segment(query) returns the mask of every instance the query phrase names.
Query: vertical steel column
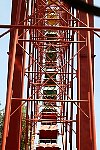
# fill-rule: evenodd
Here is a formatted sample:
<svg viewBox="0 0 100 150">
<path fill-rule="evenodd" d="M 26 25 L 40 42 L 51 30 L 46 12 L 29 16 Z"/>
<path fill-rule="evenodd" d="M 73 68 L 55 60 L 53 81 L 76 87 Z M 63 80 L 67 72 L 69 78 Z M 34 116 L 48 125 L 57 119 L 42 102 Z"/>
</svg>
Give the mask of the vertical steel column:
<svg viewBox="0 0 100 150">
<path fill-rule="evenodd" d="M 18 36 L 18 30 L 13 30 L 15 31 L 11 33 L 10 49 L 9 56 L 10 54 L 9 63 L 9 69 L 12 69 L 9 71 L 8 80 L 8 85 L 7 98 L 7 102 L 9 106 L 9 112 L 7 109 L 8 105 L 6 108 L 6 112 L 9 118 L 10 117 L 8 123 L 6 119 L 6 115 L 5 118 L 5 122 L 9 124 L 9 129 L 5 127 L 4 128 L 4 132 L 6 132 L 7 129 L 8 131 L 6 146 L 4 145 L 3 144 L 2 150 L 7 149 L 7 150 L 11 149 L 15 149 L 16 150 L 20 149 L 20 142 L 21 124 L 21 109 L 11 117 L 8 115 L 10 115 L 10 108 L 12 113 L 20 103 L 18 101 L 17 103 L 13 101 L 11 103 L 11 97 L 15 96 L 16 94 L 16 97 L 20 97 L 22 94 L 22 83 L 20 79 L 21 79 L 21 74 L 20 74 L 22 71 L 22 66 L 21 61 L 22 57 L 19 53 L 18 48 L 16 44 L 17 44 Z M 21 18 L 20 16 L 21 12 L 21 2 L 23 1 L 16 1 L 18 2 L 13 1 L 12 7 L 13 5 L 12 14 L 12 24 L 18 24 Z M 19 85 L 14 82 L 17 81 L 19 82 Z M 19 76 L 18 80 L 16 80 L 17 75 Z M 19 87 L 19 93 L 17 89 L 17 88 Z M 17 131 L 15 132 L 14 133 L 14 128 Z M 14 5 L 17 6 L 15 9 Z M 16 75 L 16 71 L 18 71 L 17 73 Z M 21 54 L 23 53 L 21 52 L 20 52 Z M 6 133 L 4 133 L 5 136 Z M 16 117 L 16 122 L 15 120 Z M 18 87 L 16 86 L 18 85 Z M 12 90 L 12 94 L 11 92 Z M 10 94 L 10 98 L 9 96 Z M 23 17 L 23 14 L 22 15 Z"/>
<path fill-rule="evenodd" d="M 80 150 L 80 109 L 77 109 L 77 114 L 76 118 L 77 122 L 76 127 L 77 134 L 76 135 L 76 140 L 77 138 L 76 143 L 77 149 Z M 77 56 L 77 99 L 81 100 L 80 99 L 80 51 Z M 77 39 L 78 40 L 80 40 L 79 32 L 78 30 Z M 77 44 L 77 52 L 78 50 L 79 48 L 80 50 L 80 44 Z M 79 11 L 77 11 L 77 19 L 79 16 Z M 77 22 L 77 26 L 79 26 L 79 22 Z M 80 108 L 80 103 L 78 105 Z"/>
<path fill-rule="evenodd" d="M 90 121 L 90 126 L 92 133 L 92 140 L 91 138 L 92 142 L 92 148 L 93 150 L 97 150 L 96 145 L 96 132 L 95 128 L 96 130 L 95 124 L 95 120 L 94 105 L 94 98 L 93 83 L 93 74 L 92 65 L 92 61 L 91 57 L 92 57 L 91 43 L 90 38 L 91 36 L 90 31 L 87 31 L 87 44 L 88 58 L 89 72 L 89 84 L 90 98 L 90 109 L 91 115 L 90 113 L 91 117 L 90 115 L 91 121 L 90 119 L 91 123 Z M 90 24 L 89 23 L 89 14 L 86 15 L 87 21 L 87 26 L 88 28 Z"/>
<path fill-rule="evenodd" d="M 84 39 L 87 39 L 87 46 L 85 46 L 78 56 L 78 91 L 78 98 L 81 99 L 88 99 L 88 93 L 90 90 L 91 88 L 91 98 L 90 102 L 92 111 L 93 109 L 92 116 L 90 116 L 89 109 L 89 103 L 80 103 L 79 106 L 83 110 L 84 110 L 87 115 L 93 119 L 94 118 L 93 101 L 93 81 L 94 73 L 92 69 L 92 67 L 94 64 L 94 57 L 91 56 L 95 55 L 94 54 L 94 39 L 93 34 L 92 32 L 90 36 L 90 32 L 84 31 L 78 31 L 79 35 L 78 37 L 80 41 L 82 38 L 82 36 L 86 38 Z M 80 150 L 88 149 L 89 150 L 93 149 L 94 150 L 95 141 L 91 140 L 90 135 L 90 130 L 91 124 L 89 118 L 88 118 L 82 114 L 83 113 L 79 110 L 78 109 L 77 122 L 77 148 Z M 87 24 L 88 27 L 94 25 L 93 18 L 93 16 L 89 15 L 87 17 L 87 14 L 83 12 L 79 11 L 79 19 L 86 24 Z M 81 43 L 77 45 L 81 48 L 84 45 Z M 93 130 L 94 130 L 94 122 L 92 119 Z M 90 0 L 87 2 L 91 3 L 94 1 Z M 83 26 L 82 23 L 79 23 L 79 26 Z M 95 131 L 93 131 L 93 133 L 95 138 Z M 92 57 L 92 61 L 91 62 L 91 57 Z M 91 39 L 91 44 L 90 42 Z M 78 15 L 78 11 L 77 14 Z M 92 44 L 92 48 L 91 46 Z"/>
<path fill-rule="evenodd" d="M 11 104 L 12 90 L 13 75 L 14 69 L 15 58 L 16 50 L 16 46 L 18 38 L 18 29 L 16 29 L 13 34 L 13 42 L 11 46 L 9 47 L 11 47 L 9 57 L 9 67 L 8 82 L 8 87 L 6 100 L 6 104 L 5 117 L 4 126 L 3 133 L 2 146 L 2 150 L 5 150 L 6 143 L 6 139 L 8 135 L 9 131 L 9 127 L 10 115 Z M 18 4 L 16 16 L 15 24 L 18 24 L 19 22 L 20 15 L 21 5 L 21 0 L 19 4 Z"/>
<path fill-rule="evenodd" d="M 15 57 L 16 51 L 16 45 L 18 38 L 18 30 L 15 30 L 14 37 L 14 41 L 12 47 L 12 52 L 9 56 L 10 65 L 8 77 L 8 87 L 6 101 L 6 103 L 5 115 L 4 124 L 3 134 L 2 143 L 2 150 L 5 150 L 6 143 L 6 139 L 8 135 L 9 129 L 10 114 L 11 104 L 12 89 L 13 76 L 14 68 Z"/>
</svg>

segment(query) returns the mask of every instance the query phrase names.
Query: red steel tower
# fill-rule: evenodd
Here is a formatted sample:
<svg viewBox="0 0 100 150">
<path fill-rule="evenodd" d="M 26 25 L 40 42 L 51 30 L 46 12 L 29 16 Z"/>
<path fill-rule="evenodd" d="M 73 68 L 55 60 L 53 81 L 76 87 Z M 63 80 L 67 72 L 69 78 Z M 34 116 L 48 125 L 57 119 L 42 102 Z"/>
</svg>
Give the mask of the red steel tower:
<svg viewBox="0 0 100 150">
<path fill-rule="evenodd" d="M 87 13 L 75 9 L 66 3 L 66 4 L 61 0 L 13 0 L 12 2 L 11 25 L 0 25 L 0 28 L 8 28 L 8 30 L 0 36 L 0 38 L 10 32 L 9 56 L 8 69 L 8 76 L 7 89 L 6 104 L 4 126 L 2 142 L 2 150 L 52 150 L 96 150 L 96 139 L 94 107 L 94 95 L 93 91 L 94 77 L 94 36 L 96 28 L 94 28 L 94 22 L 93 17 Z M 88 0 L 88 3 L 93 3 L 92 0 Z M 22 141 L 24 143 L 22 149 L 21 146 Z M 25 114 L 23 118 L 23 113 Z"/>
</svg>

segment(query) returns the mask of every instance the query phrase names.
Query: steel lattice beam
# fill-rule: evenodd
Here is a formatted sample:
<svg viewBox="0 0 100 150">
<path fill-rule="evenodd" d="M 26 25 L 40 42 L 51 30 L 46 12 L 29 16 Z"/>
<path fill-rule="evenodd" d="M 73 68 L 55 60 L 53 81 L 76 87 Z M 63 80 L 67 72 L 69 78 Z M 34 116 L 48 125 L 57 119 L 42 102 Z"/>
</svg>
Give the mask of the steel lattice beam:
<svg viewBox="0 0 100 150">
<path fill-rule="evenodd" d="M 78 10 L 75 11 L 72 7 L 60 0 L 32 0 L 28 1 L 22 0 L 14 0 L 12 3 L 11 25 L 0 25 L 0 28 L 9 28 L 9 30 L 0 35 L 2 37 L 10 32 L 10 41 L 8 75 L 8 81 L 7 96 L 4 126 L 2 145 L 2 150 L 19 150 L 21 145 L 22 133 L 24 133 L 24 143 L 25 141 L 24 149 L 36 150 L 40 149 L 44 149 L 41 145 L 41 139 L 44 145 L 45 149 L 49 148 L 65 150 L 75 148 L 79 150 L 96 150 L 96 142 L 94 110 L 94 98 L 93 94 L 94 74 L 94 34 L 100 37 L 95 31 L 100 31 L 100 28 L 94 28 L 93 17 L 85 13 Z M 46 127 L 45 132 L 48 135 L 49 128 L 54 128 L 53 124 L 59 128 L 52 131 L 56 137 L 56 147 L 52 143 L 48 147 L 46 144 L 46 138 L 50 140 L 51 137 L 45 137 L 43 126 Z M 22 109 L 25 105 L 25 117 L 23 118 Z M 23 121 L 25 122 L 25 127 L 21 126 Z M 89 4 L 93 2 L 89 0 Z M 40 123 L 42 127 L 39 127 Z M 48 127 L 51 123 L 51 127 Z M 37 142 L 38 137 L 38 144 Z"/>
</svg>

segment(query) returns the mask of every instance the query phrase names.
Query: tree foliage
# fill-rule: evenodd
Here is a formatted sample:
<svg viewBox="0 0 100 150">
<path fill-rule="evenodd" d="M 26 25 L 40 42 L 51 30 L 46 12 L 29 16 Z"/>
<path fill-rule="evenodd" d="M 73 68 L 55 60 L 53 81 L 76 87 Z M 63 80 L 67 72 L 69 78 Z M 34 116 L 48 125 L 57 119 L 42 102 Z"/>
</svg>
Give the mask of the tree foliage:
<svg viewBox="0 0 100 150">
<path fill-rule="evenodd" d="M 24 105 L 22 108 L 22 127 L 21 140 L 21 145 L 20 149 L 23 150 L 25 150 L 25 135 L 26 123 L 25 118 L 26 120 L 26 107 Z"/>
<path fill-rule="evenodd" d="M 26 123 L 25 118 L 26 120 L 26 107 L 24 107 L 26 106 L 22 107 L 22 127 L 21 140 L 21 145 L 20 150 L 25 150 L 25 133 Z M 3 129 L 4 117 L 4 109 L 2 110 L 0 110 L 0 150 L 1 148 L 2 134 Z"/>
<path fill-rule="evenodd" d="M 0 145 L 1 147 L 2 135 L 3 128 L 4 118 L 4 109 L 0 110 Z"/>
</svg>

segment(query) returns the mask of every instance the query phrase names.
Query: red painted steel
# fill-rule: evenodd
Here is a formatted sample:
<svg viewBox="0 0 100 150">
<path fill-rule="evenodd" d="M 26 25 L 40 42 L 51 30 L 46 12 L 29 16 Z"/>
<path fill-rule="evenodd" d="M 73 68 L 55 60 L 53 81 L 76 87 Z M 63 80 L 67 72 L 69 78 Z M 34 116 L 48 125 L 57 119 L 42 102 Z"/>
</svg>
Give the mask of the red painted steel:
<svg viewBox="0 0 100 150">
<path fill-rule="evenodd" d="M 24 149 L 27 150 L 40 150 L 44 149 L 49 150 L 53 149 L 58 150 L 76 149 L 81 150 L 96 150 L 96 133 L 95 128 L 94 97 L 93 93 L 94 75 L 94 34 L 100 37 L 95 31 L 100 31 L 100 28 L 94 28 L 94 21 L 92 16 L 80 11 L 76 10 L 61 0 L 32 0 L 28 1 L 22 0 L 13 0 L 12 4 L 11 25 L 0 25 L 0 28 L 9 28 L 9 30 L 0 35 L 2 37 L 10 32 L 10 41 L 8 75 L 7 99 L 6 104 L 4 126 L 2 142 L 2 150 L 20 150 L 21 148 L 22 133 L 24 133 Z M 25 114 L 24 118 L 22 117 L 23 105 L 25 109 Z M 24 127 L 21 125 L 24 120 Z M 89 0 L 89 4 L 94 2 Z"/>
<path fill-rule="evenodd" d="M 91 89 L 91 98 L 90 102 L 91 104 L 93 103 L 94 99 L 93 92 L 93 86 L 94 70 L 92 69 L 94 65 L 94 41 L 94 36 L 91 32 L 91 36 L 90 37 L 90 32 L 85 32 L 79 31 L 82 36 L 87 37 L 87 47 L 84 48 L 80 53 L 79 60 L 80 66 L 79 71 L 80 75 L 79 80 L 80 80 L 79 87 L 79 92 L 80 98 L 78 99 L 87 99 L 88 97 L 88 93 Z M 95 129 L 96 128 L 92 127 L 94 131 L 93 130 L 92 140 L 90 137 L 90 130 L 91 126 L 90 119 L 87 119 L 80 111 L 79 114 L 79 125 L 77 132 L 80 134 L 77 134 L 78 140 L 79 141 L 80 139 L 80 143 L 78 143 L 78 149 L 84 150 L 85 149 L 96 149 L 96 138 L 95 133 L 96 135 Z M 79 12 L 78 16 L 81 21 L 87 24 L 87 28 L 88 27 L 94 26 L 94 23 L 93 16 L 89 16 L 88 14 L 81 12 Z M 85 110 L 85 111 L 91 119 L 91 114 L 89 114 L 89 106 L 81 103 L 80 106 L 81 108 Z M 94 118 L 92 113 L 92 118 L 93 120 L 92 125 L 94 126 L 95 123 Z M 91 108 L 91 110 L 94 114 L 94 109 L 92 104 Z M 79 35 L 79 39 L 82 39 L 81 35 L 80 37 Z M 92 1 L 89 1 L 89 3 L 91 2 L 92 4 Z M 82 46 L 82 44 L 78 45 L 81 46 Z M 81 26 L 81 25 L 82 24 L 78 25 Z M 90 41 L 91 39 L 91 43 Z M 84 73 L 85 71 L 85 75 Z"/>
</svg>

